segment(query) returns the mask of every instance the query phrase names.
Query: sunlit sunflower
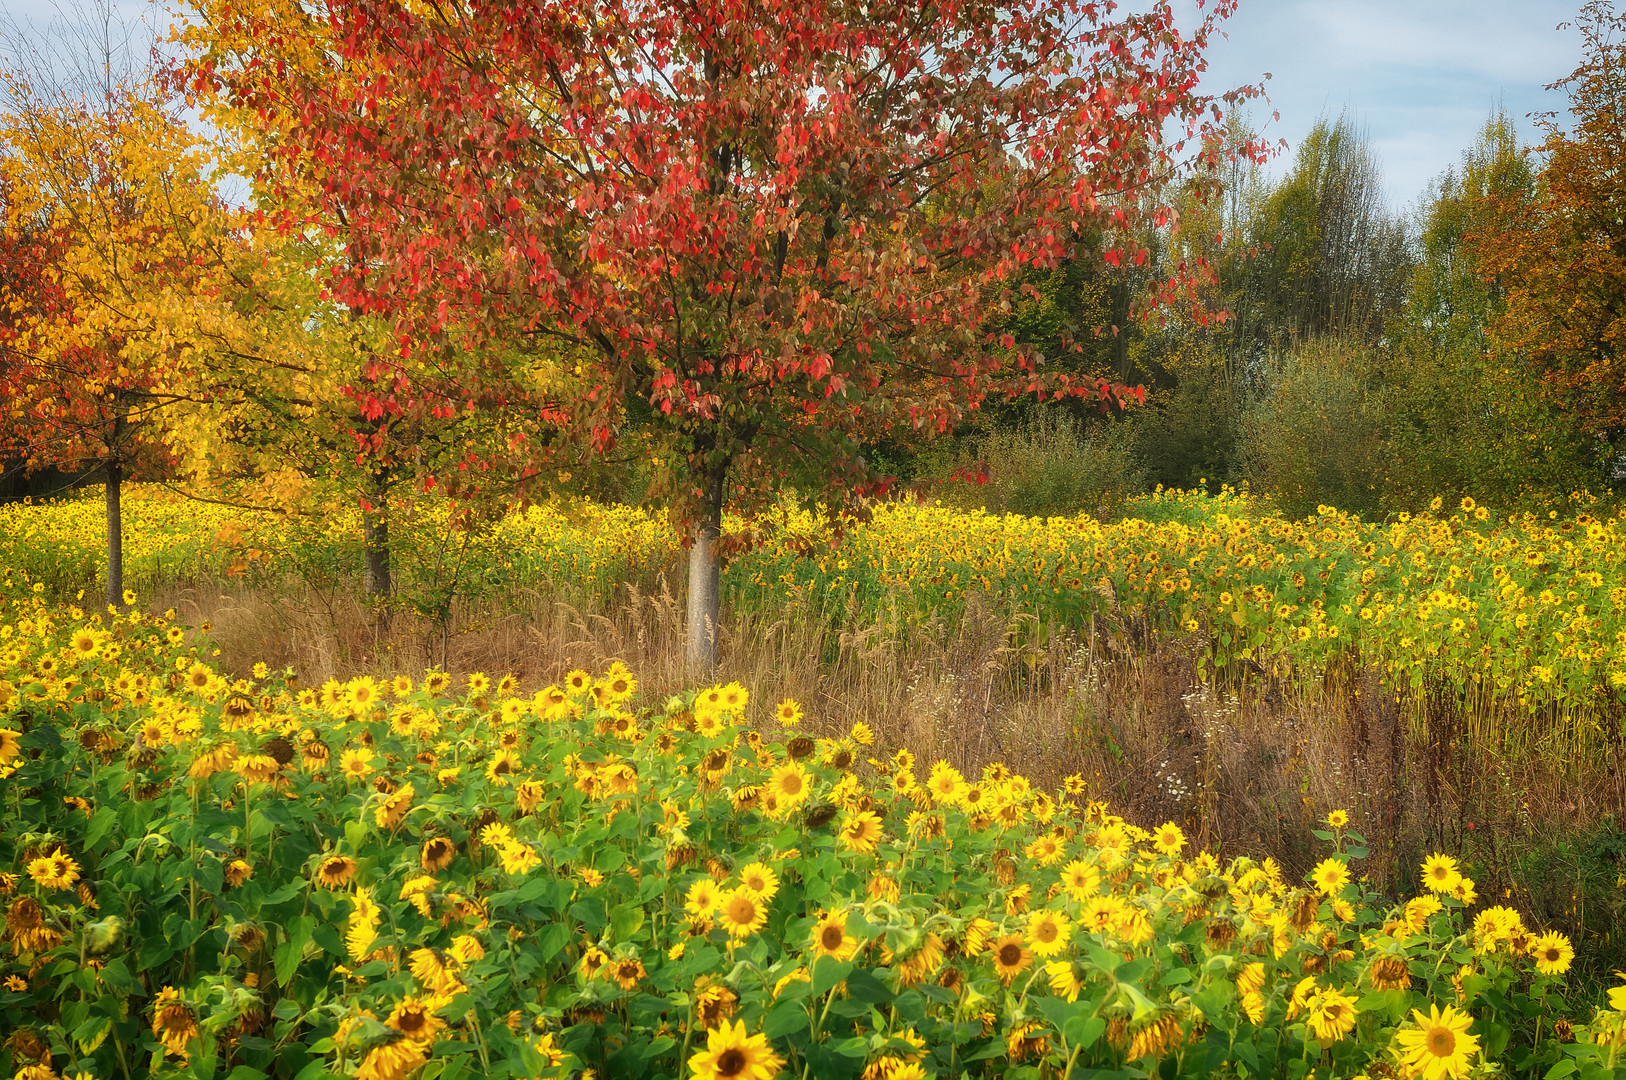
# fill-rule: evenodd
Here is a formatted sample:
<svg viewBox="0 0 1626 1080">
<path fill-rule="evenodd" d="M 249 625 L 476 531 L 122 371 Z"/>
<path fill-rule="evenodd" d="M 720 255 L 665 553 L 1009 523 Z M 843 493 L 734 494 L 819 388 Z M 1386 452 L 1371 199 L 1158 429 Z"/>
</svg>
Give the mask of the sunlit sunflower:
<svg viewBox="0 0 1626 1080">
<path fill-rule="evenodd" d="M 422 684 L 422 689 L 429 695 L 438 695 L 446 690 L 450 686 L 451 678 L 448 673 L 440 671 L 430 671 L 425 674 Z"/>
<path fill-rule="evenodd" d="M 1099 875 L 1092 867 L 1078 860 L 1073 860 L 1062 869 L 1060 879 L 1062 887 L 1072 899 L 1082 901 L 1094 896 L 1099 890 Z"/>
<path fill-rule="evenodd" d="M 424 1042 L 408 1036 L 403 1032 L 390 1041 L 370 1048 L 355 1074 L 357 1080 L 400 1080 L 419 1068 L 427 1058 L 428 1049 Z"/>
<path fill-rule="evenodd" d="M 759 930 L 765 922 L 767 910 L 759 896 L 742 887 L 723 894 L 716 910 L 718 922 L 734 940 L 742 940 Z"/>
<path fill-rule="evenodd" d="M 21 732 L 8 728 L 0 728 L 0 762 L 21 755 L 21 748 L 20 744 Z"/>
<path fill-rule="evenodd" d="M 743 1021 L 725 1022 L 720 1027 L 707 1031 L 707 1048 L 691 1056 L 687 1064 L 694 1075 L 693 1080 L 771 1080 L 783 1069 L 783 1062 L 772 1050 L 764 1034 L 749 1035 Z"/>
<path fill-rule="evenodd" d="M 317 882 L 328 889 L 338 889 L 346 887 L 354 880 L 358 868 L 355 860 L 347 856 L 334 855 L 326 858 L 319 864 L 316 876 Z"/>
<path fill-rule="evenodd" d="M 1171 822 L 1158 827 L 1153 833 L 1153 846 L 1161 853 L 1171 858 L 1178 855 L 1187 842 L 1182 830 Z"/>
<path fill-rule="evenodd" d="M 1575 955 L 1574 949 L 1569 939 L 1563 934 L 1556 931 L 1550 931 L 1534 938 L 1529 949 L 1530 955 L 1534 958 L 1538 971 L 1544 975 L 1556 975 L 1565 973 L 1570 967 Z"/>
<path fill-rule="evenodd" d="M 1318 863 L 1311 875 L 1311 881 L 1320 892 L 1329 897 L 1337 897 L 1352 879 L 1347 864 L 1339 858 L 1327 858 Z"/>
<path fill-rule="evenodd" d="M 709 917 L 720 903 L 724 894 L 715 879 L 709 876 L 702 876 L 689 886 L 686 897 L 684 908 L 690 915 L 701 918 Z"/>
<path fill-rule="evenodd" d="M 69 889 L 80 879 L 80 868 L 78 863 L 59 849 L 46 855 L 31 860 L 27 866 L 28 875 L 43 888 L 52 889 Z"/>
<path fill-rule="evenodd" d="M 839 960 L 848 960 L 855 954 L 860 944 L 859 940 L 846 931 L 847 915 L 843 912 L 830 912 L 819 919 L 812 931 L 812 943 L 816 956 L 832 956 Z"/>
<path fill-rule="evenodd" d="M 995 972 L 1005 984 L 1009 985 L 1016 976 L 1032 965 L 1033 953 L 1024 946 L 1022 935 L 1010 934 L 996 940 L 991 951 Z"/>
<path fill-rule="evenodd" d="M 474 672 L 467 677 L 466 684 L 467 691 L 470 695 L 477 696 L 485 693 L 490 687 L 490 681 L 488 676 L 481 672 Z"/>
<path fill-rule="evenodd" d="M 411 694 L 414 688 L 413 679 L 403 674 L 395 677 L 391 685 L 392 692 L 396 698 L 403 698 Z"/>
<path fill-rule="evenodd" d="M 845 850 L 863 853 L 873 853 L 883 834 L 881 818 L 871 810 L 848 814 L 842 824 L 838 835 L 841 845 Z"/>
<path fill-rule="evenodd" d="M 939 761 L 931 767 L 926 784 L 928 790 L 937 802 L 951 805 L 959 803 L 963 798 L 967 788 L 963 775 L 945 761 Z"/>
<path fill-rule="evenodd" d="M 518 685 L 518 680 L 516 676 L 512 674 L 505 674 L 498 682 L 496 686 L 496 693 L 500 696 L 505 696 L 513 694 Z"/>
<path fill-rule="evenodd" d="M 1460 1079 L 1468 1074 L 1472 1067 L 1472 1057 L 1479 1052 L 1479 1037 L 1467 1033 L 1473 1018 L 1448 1006 L 1442 1012 L 1437 1004 L 1431 1004 L 1430 1013 L 1426 1016 L 1419 1009 L 1412 1012 L 1415 1028 L 1403 1028 L 1396 1034 L 1402 1048 L 1402 1059 L 1411 1075 L 1426 1080 Z"/>
<path fill-rule="evenodd" d="M 1450 892 L 1461 879 L 1456 860 L 1450 856 L 1436 853 L 1429 856 L 1422 865 L 1422 883 L 1425 888 L 1435 893 Z"/>
<path fill-rule="evenodd" d="M 771 899 L 777 894 L 779 887 L 779 879 L 771 869 L 761 862 L 753 862 L 742 868 L 739 873 L 742 888 L 748 890 L 759 899 L 765 902 Z"/>
<path fill-rule="evenodd" d="M 498 785 L 506 785 L 521 763 L 517 754 L 508 750 L 504 750 L 494 755 L 487 767 L 486 774 L 487 778 Z"/>
<path fill-rule="evenodd" d="M 1027 929 L 1027 940 L 1034 954 L 1042 958 L 1048 958 L 1054 956 L 1064 949 L 1071 935 L 1071 926 L 1067 917 L 1060 913 L 1041 909 L 1030 916 Z"/>
<path fill-rule="evenodd" d="M 341 753 L 339 769 L 341 773 L 349 779 L 358 780 L 363 779 L 372 772 L 371 762 L 375 756 L 372 750 L 365 747 L 348 748 Z"/>
<path fill-rule="evenodd" d="M 800 705 L 795 700 L 787 698 L 779 703 L 775 710 L 775 718 L 782 727 L 790 728 L 796 726 L 803 718 L 803 712 Z"/>
<path fill-rule="evenodd" d="M 789 761 L 773 770 L 767 785 L 787 807 L 794 807 L 808 798 L 811 793 L 811 777 L 799 762 Z"/>
<path fill-rule="evenodd" d="M 361 676 L 351 681 L 347 687 L 351 703 L 359 713 L 369 710 L 379 699 L 383 690 L 371 676 Z"/>
<path fill-rule="evenodd" d="M 224 873 L 225 880 L 228 887 L 236 888 L 253 876 L 253 868 L 249 863 L 241 859 L 234 859 L 226 865 Z"/>
</svg>

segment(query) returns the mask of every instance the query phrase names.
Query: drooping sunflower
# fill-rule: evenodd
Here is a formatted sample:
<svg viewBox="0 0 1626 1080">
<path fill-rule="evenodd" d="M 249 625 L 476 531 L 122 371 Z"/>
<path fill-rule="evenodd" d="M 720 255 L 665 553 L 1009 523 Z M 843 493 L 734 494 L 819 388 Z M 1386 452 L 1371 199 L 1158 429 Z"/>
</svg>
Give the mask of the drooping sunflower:
<svg viewBox="0 0 1626 1080">
<path fill-rule="evenodd" d="M 621 989 L 629 991 L 635 989 L 639 981 L 647 976 L 647 971 L 639 958 L 634 956 L 620 959 L 611 963 L 608 976 L 615 981 Z"/>
<path fill-rule="evenodd" d="M 1428 1016 L 1418 1010 L 1413 1011 L 1414 1028 L 1403 1028 L 1396 1034 L 1402 1048 L 1402 1058 L 1410 1074 L 1425 1080 L 1459 1080 L 1467 1075 L 1472 1066 L 1472 1059 L 1479 1049 L 1479 1037 L 1467 1033 L 1473 1018 L 1448 1006 L 1442 1011 L 1437 1004 L 1432 1004 Z"/>
<path fill-rule="evenodd" d="M 1329 989 L 1323 991 L 1311 1001 L 1307 1022 L 1323 1045 L 1339 1040 L 1353 1029 L 1356 1020 L 1357 1008 L 1355 999 L 1336 989 Z"/>
<path fill-rule="evenodd" d="M 243 859 L 234 859 L 225 866 L 224 877 L 228 887 L 235 888 L 253 876 L 253 867 Z"/>
<path fill-rule="evenodd" d="M 174 987 L 163 987 L 155 1000 L 152 1024 L 153 1034 L 158 1037 L 168 1054 L 185 1057 L 187 1043 L 199 1034 L 198 1025 L 190 1007 Z"/>
<path fill-rule="evenodd" d="M 447 1026 L 434 1012 L 430 1004 L 414 996 L 408 996 L 396 1005 L 385 1021 L 386 1025 L 399 1031 L 408 1038 L 427 1044 L 432 1043 L 437 1032 Z"/>
<path fill-rule="evenodd" d="M 771 1080 L 783 1069 L 783 1062 L 772 1050 L 764 1034 L 749 1035 L 743 1021 L 725 1022 L 721 1026 L 707 1031 L 707 1048 L 691 1056 L 688 1063 L 695 1080 Z"/>
<path fill-rule="evenodd" d="M 408 782 L 394 792 L 386 795 L 375 809 L 374 814 L 376 824 L 381 828 L 395 829 L 410 811 L 415 792 L 413 783 Z"/>
<path fill-rule="evenodd" d="M 420 854 L 420 863 L 424 870 L 430 873 L 436 873 L 450 865 L 455 856 L 456 848 L 452 841 L 445 837 L 433 837 L 423 843 Z"/>
<path fill-rule="evenodd" d="M 766 906 L 758 896 L 749 890 L 742 887 L 730 891 L 722 896 L 717 909 L 717 920 L 734 940 L 742 940 L 759 930 L 765 922 L 767 913 Z"/>
<path fill-rule="evenodd" d="M 0 728 L 0 762 L 21 755 L 21 749 L 20 744 L 21 732 L 7 728 Z"/>
</svg>

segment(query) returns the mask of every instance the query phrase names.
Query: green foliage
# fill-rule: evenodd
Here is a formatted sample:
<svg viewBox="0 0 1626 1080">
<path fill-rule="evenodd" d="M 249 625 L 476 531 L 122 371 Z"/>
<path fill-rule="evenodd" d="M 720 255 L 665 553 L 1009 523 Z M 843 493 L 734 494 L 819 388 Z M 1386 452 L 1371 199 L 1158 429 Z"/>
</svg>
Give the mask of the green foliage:
<svg viewBox="0 0 1626 1080">
<path fill-rule="evenodd" d="M 1329 339 L 1310 343 L 1275 359 L 1267 369 L 1265 394 L 1249 404 L 1241 419 L 1243 464 L 1257 491 L 1272 494 L 1289 517 L 1303 517 L 1322 504 L 1369 516 L 1378 509 L 1386 485 L 1383 416 L 1373 385 L 1371 352 L 1361 347 Z"/>
<path fill-rule="evenodd" d="M 947 505 L 1040 517 L 1090 514 L 1098 518 L 1109 517 L 1128 498 L 1145 489 L 1145 473 L 1137 460 L 1132 430 L 1121 421 L 1107 420 L 1089 426 L 1058 410 L 1037 410 L 1022 424 L 970 437 L 947 453 L 939 453 L 932 473 L 945 484 L 931 492 Z"/>
<path fill-rule="evenodd" d="M 303 692 L 280 674 L 234 685 L 198 658 L 208 646 L 143 615 L 110 618 L 28 603 L 7 609 L 7 673 L 27 673 L 0 706 L 0 866 L 8 870 L 0 1007 L 0 1065 L 91 1075 L 294 1080 L 321 1076 L 507 1078 L 730 1076 L 715 1059 L 729 1045 L 765 1075 L 1026 1078 L 1067 1075 L 1222 1077 L 1396 1075 L 1434 1026 L 1459 1025 L 1450 1065 L 1497 1067 L 1507 1076 L 1604 1080 L 1617 1061 L 1626 1012 L 1565 991 L 1566 939 L 1530 934 L 1512 910 L 1479 904 L 1454 868 L 1426 896 L 1400 906 L 1371 893 L 1358 876 L 1367 843 L 1338 811 L 1317 834 L 1331 851 L 1304 885 L 1271 863 L 1195 851 L 1172 822 L 1148 832 L 1089 799 L 1081 776 L 1052 796 L 995 765 L 973 784 L 943 761 L 918 776 L 909 758 L 866 764 L 868 729 L 821 741 L 797 737 L 797 703 L 768 707 L 735 684 L 689 689 L 656 705 L 640 703 L 632 672 L 581 673 L 528 699 L 474 675 L 464 690 L 435 675 L 382 688 L 368 676 Z"/>
</svg>

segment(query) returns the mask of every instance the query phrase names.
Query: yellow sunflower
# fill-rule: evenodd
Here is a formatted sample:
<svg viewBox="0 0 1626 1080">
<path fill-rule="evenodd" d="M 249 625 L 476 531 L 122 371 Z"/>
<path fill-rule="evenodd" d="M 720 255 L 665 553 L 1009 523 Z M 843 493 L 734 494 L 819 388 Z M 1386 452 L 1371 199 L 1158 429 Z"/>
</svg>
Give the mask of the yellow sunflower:
<svg viewBox="0 0 1626 1080">
<path fill-rule="evenodd" d="M 878 815 L 871 811 L 861 811 L 847 815 L 842 824 L 839 833 L 840 843 L 845 850 L 863 853 L 873 853 L 882 835 L 882 823 Z"/>
<path fill-rule="evenodd" d="M 691 1056 L 688 1063 L 695 1080 L 771 1080 L 783 1069 L 783 1062 L 772 1051 L 764 1034 L 749 1035 L 743 1021 L 724 1022 L 721 1026 L 707 1031 L 707 1048 Z"/>
<path fill-rule="evenodd" d="M 767 911 L 761 899 L 749 890 L 742 887 L 730 891 L 721 897 L 717 910 L 718 921 L 733 939 L 742 940 L 759 930 L 765 922 Z"/>
<path fill-rule="evenodd" d="M 1028 922 L 1027 939 L 1033 953 L 1043 959 L 1054 956 L 1064 949 L 1071 935 L 1070 920 L 1063 914 L 1048 910 L 1040 910 L 1031 915 Z"/>
<path fill-rule="evenodd" d="M 855 954 L 860 944 L 859 940 L 848 933 L 846 928 L 847 916 L 844 912 L 831 912 L 819 919 L 812 930 L 812 941 L 815 957 L 831 956 L 839 960 L 848 960 Z"/>
<path fill-rule="evenodd" d="M 1448 1006 L 1442 1011 L 1435 1003 L 1427 1016 L 1419 1010 L 1413 1010 L 1414 1028 L 1403 1028 L 1396 1034 L 1402 1049 L 1402 1059 L 1410 1075 L 1426 1080 L 1461 1080 L 1472 1069 L 1472 1059 L 1479 1051 L 1479 1037 L 1467 1033 L 1473 1018 Z"/>
<path fill-rule="evenodd" d="M 1006 985 L 1010 985 L 1013 979 L 1032 964 L 1034 954 L 1024 946 L 1021 935 L 1011 934 L 1002 937 L 995 942 L 991 951 L 995 972 Z"/>
</svg>

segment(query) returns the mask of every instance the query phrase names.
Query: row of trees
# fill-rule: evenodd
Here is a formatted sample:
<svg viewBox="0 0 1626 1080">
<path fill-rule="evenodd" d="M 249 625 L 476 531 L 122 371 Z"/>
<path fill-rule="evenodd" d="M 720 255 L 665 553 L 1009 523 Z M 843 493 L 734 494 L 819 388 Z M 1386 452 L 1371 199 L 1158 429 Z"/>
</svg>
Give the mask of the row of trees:
<svg viewBox="0 0 1626 1080">
<path fill-rule="evenodd" d="M 1514 118 L 1496 111 L 1456 167 L 1438 179 L 1411 213 L 1398 213 L 1382 203 L 1380 164 L 1348 116 L 1320 121 L 1299 147 L 1286 174 L 1272 183 L 1245 157 L 1224 178 L 1225 198 L 1180 207 L 1185 227 L 1173 243 L 1147 242 L 1152 259 L 1142 267 L 1074 266 L 1056 277 L 1025 328 L 1041 341 L 1064 327 L 1106 322 L 1128 326 L 1084 360 L 1086 368 L 1149 387 L 1151 406 L 1107 425 L 1115 444 L 1132 444 L 1131 467 L 1153 482 L 1189 487 L 1201 478 L 1249 483 L 1302 514 L 1325 502 L 1373 515 L 1417 509 L 1438 496 L 1473 495 L 1507 508 L 1561 504 L 1572 491 L 1617 485 L 1626 457 L 1626 371 L 1621 362 L 1623 161 L 1621 16 L 1601 0 L 1581 9 L 1584 62 L 1553 87 L 1569 91 L 1570 116 L 1537 117 L 1538 146 L 1526 147 Z M 1144 305 L 1137 317 L 1118 317 L 1166 267 L 1188 256 L 1194 243 L 1215 272 L 1205 300 L 1228 317 L 1202 325 Z M 1236 120 L 1231 137 L 1245 139 L 1248 128 Z"/>
<path fill-rule="evenodd" d="M 140 470 L 204 494 L 288 507 L 339 492 L 368 511 L 369 580 L 387 589 L 387 494 L 405 482 L 464 498 L 531 496 L 590 462 L 633 456 L 647 464 L 653 492 L 690 526 L 690 652 L 701 663 L 715 658 L 717 544 L 724 501 L 750 508 L 782 493 L 862 502 L 889 484 L 867 452 L 879 439 L 947 433 L 982 404 L 1022 395 L 1121 404 L 1131 387 L 1080 372 L 1006 328 L 1034 276 L 1075 261 L 1145 264 L 1144 235 L 1173 226 L 1169 192 L 1212 198 L 1226 154 L 1261 154 L 1256 140 L 1226 147 L 1217 120 L 1254 87 L 1214 99 L 1196 91 L 1208 37 L 1235 5 L 1219 2 L 1192 36 L 1179 33 L 1167 3 L 1121 19 L 1095 3 L 920 5 L 639 0 L 408 7 L 363 0 L 278 4 L 199 0 L 173 61 L 148 69 L 103 55 L 97 81 L 63 80 L 47 63 L 9 65 L 0 170 L 6 209 L 4 440 L 32 466 L 94 463 L 108 479 L 110 602 L 119 602 L 118 496 L 121 477 Z M 1200 260 L 1165 276 L 1161 302 L 1197 307 Z M 224 199 L 224 177 L 242 177 L 246 199 Z"/>
<path fill-rule="evenodd" d="M 635 462 L 647 489 L 689 527 L 691 649 L 701 663 L 715 655 L 717 541 L 725 502 L 749 509 L 786 495 L 850 506 L 884 493 L 926 439 L 1048 405 L 1113 416 L 1126 404 L 1151 479 L 1254 478 L 1295 508 L 1326 500 L 1374 512 L 1450 490 L 1512 492 L 1599 481 L 1626 433 L 1626 392 L 1616 344 L 1620 291 L 1617 15 L 1601 0 L 1582 10 L 1587 59 L 1570 78 L 1574 129 L 1548 121 L 1541 154 L 1526 158 L 1508 118 L 1497 117 L 1411 227 L 1382 206 L 1376 161 L 1347 120 L 1318 125 L 1279 184 L 1259 180 L 1265 145 L 1240 119 L 1257 86 L 1210 98 L 1196 89 L 1209 36 L 1235 5 L 1213 5 L 1195 35 L 1178 34 L 1167 3 L 1124 17 L 1076 0 L 948 6 L 565 0 L 425 8 L 367 0 L 197 0 L 171 59 L 124 39 L 105 9 L 71 48 L 12 49 L 3 74 L 0 270 L 0 451 L 30 468 L 97 470 L 108 482 L 110 602 L 119 602 L 120 479 L 142 474 L 205 496 L 289 510 L 348 501 L 363 507 L 368 588 L 389 593 L 389 500 L 407 486 L 496 503 L 603 480 Z"/>
</svg>

